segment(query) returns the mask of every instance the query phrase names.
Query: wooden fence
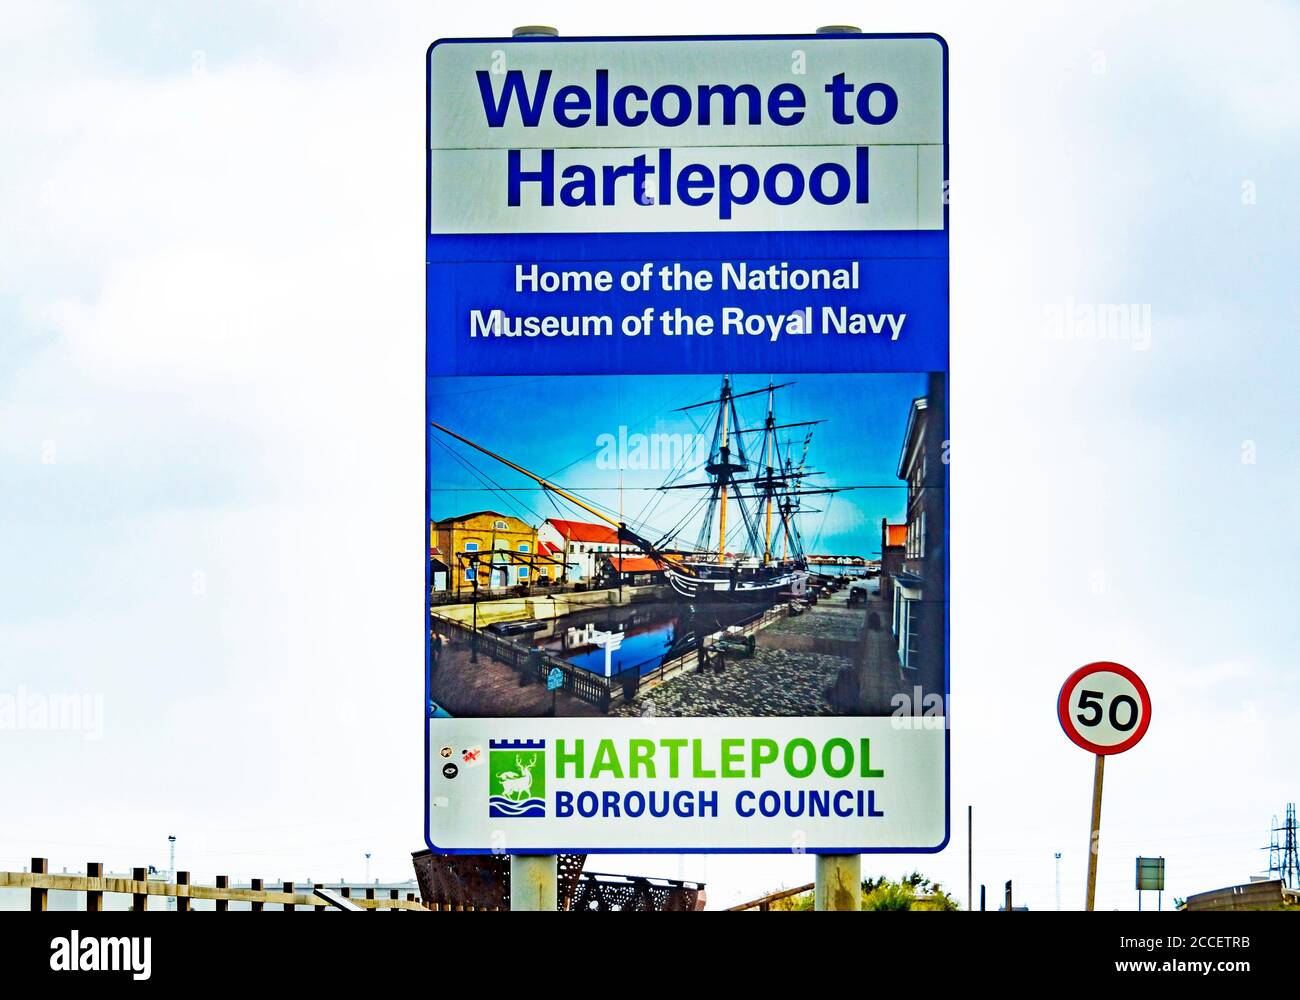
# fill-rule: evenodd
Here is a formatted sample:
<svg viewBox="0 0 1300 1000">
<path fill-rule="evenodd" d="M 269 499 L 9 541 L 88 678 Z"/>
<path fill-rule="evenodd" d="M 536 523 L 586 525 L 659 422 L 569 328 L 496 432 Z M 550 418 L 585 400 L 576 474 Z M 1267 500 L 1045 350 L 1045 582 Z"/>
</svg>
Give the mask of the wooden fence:
<svg viewBox="0 0 1300 1000">
<path fill-rule="evenodd" d="M 283 882 L 279 889 L 265 887 L 264 879 L 251 879 L 249 888 L 230 888 L 228 875 L 217 875 L 215 887 L 191 884 L 189 872 L 177 871 L 174 882 L 149 880 L 146 868 L 133 868 L 131 878 L 103 876 L 103 863 L 89 862 L 85 875 L 48 873 L 48 859 L 33 857 L 30 872 L 0 871 L 0 888 L 27 888 L 30 892 L 30 911 L 47 911 L 49 890 L 85 892 L 87 911 L 98 912 L 104 910 L 103 899 L 105 893 L 130 894 L 132 912 L 146 912 L 151 897 L 176 898 L 176 912 L 190 912 L 193 900 L 213 900 L 217 911 L 228 911 L 231 902 L 247 903 L 252 911 L 263 911 L 267 904 L 280 905 L 285 910 L 310 910 L 318 912 L 334 908 L 313 893 L 315 889 L 327 887 L 322 883 L 314 883 L 304 892 L 293 882 Z M 398 889 L 387 890 L 387 897 L 379 896 L 380 889 L 366 888 L 363 895 L 354 895 L 350 887 L 344 886 L 338 890 L 341 895 L 366 910 L 431 912 L 411 891 L 402 898 Z"/>
<path fill-rule="evenodd" d="M 810 883 L 800 886 L 771 893 L 756 899 L 727 908 L 727 912 L 755 911 L 769 912 L 773 903 L 814 891 L 815 883 Z"/>
</svg>

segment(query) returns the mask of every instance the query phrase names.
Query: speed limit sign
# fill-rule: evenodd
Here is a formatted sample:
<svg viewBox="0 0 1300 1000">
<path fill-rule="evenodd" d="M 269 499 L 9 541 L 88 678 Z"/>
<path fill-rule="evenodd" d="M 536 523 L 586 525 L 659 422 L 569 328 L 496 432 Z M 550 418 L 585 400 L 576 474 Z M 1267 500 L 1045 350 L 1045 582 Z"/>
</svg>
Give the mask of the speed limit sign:
<svg viewBox="0 0 1300 1000">
<path fill-rule="evenodd" d="M 1088 664 L 1071 673 L 1060 690 L 1057 707 L 1059 721 L 1068 738 L 1080 747 L 1096 755 L 1095 760 L 1085 903 L 1086 910 L 1093 911 L 1095 906 L 1104 766 L 1106 756 L 1124 752 L 1139 743 L 1149 727 L 1151 715 L 1151 701 L 1146 687 L 1134 671 L 1118 662 L 1101 661 Z"/>
<path fill-rule="evenodd" d="M 1150 723 L 1151 703 L 1146 687 L 1134 671 L 1118 663 L 1103 661 L 1088 664 L 1073 672 L 1062 686 L 1058 701 L 1058 716 L 1065 733 L 1076 745 L 1100 756 L 1125 752 L 1142 739 Z"/>
</svg>

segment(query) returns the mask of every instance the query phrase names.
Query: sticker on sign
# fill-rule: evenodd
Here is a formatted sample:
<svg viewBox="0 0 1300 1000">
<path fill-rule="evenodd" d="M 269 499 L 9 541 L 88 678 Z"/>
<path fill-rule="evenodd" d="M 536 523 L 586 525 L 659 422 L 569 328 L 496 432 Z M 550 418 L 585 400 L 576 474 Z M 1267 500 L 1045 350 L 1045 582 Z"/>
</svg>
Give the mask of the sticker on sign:
<svg viewBox="0 0 1300 1000">
<path fill-rule="evenodd" d="M 1103 661 L 1089 664 L 1072 673 L 1061 689 L 1058 699 L 1058 717 L 1067 736 L 1081 748 L 1100 755 L 1110 755 L 1127 751 L 1143 738 L 1150 723 L 1151 703 L 1146 687 L 1134 671 L 1118 663 Z"/>
</svg>

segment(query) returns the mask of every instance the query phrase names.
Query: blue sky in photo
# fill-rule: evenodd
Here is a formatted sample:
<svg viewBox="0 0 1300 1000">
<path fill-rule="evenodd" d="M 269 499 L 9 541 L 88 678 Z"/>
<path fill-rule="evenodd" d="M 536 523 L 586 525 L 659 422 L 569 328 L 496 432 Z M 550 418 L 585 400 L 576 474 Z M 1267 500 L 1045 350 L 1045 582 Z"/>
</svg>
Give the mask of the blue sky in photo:
<svg viewBox="0 0 1300 1000">
<path fill-rule="evenodd" d="M 702 433 L 709 448 L 718 406 L 673 413 L 677 408 L 719 397 L 721 375 L 685 376 L 430 378 L 429 418 L 617 515 L 619 470 L 603 466 L 599 436 L 670 434 L 680 435 L 685 446 Z M 807 467 L 825 474 L 808 480 L 808 487 L 865 487 L 804 498 L 809 512 L 798 518 L 807 553 L 879 556 L 881 517 L 896 523 L 904 520 L 906 489 L 896 472 L 911 402 L 926 392 L 924 375 L 777 374 L 770 377 L 772 384 L 792 383 L 774 391 L 777 423 L 823 420 L 814 427 L 780 430 L 783 448 L 788 438 L 796 461 L 803 453 L 804 432 L 813 430 Z M 554 502 L 524 476 L 431 428 L 430 514 L 433 520 L 489 508 L 538 524 L 548 516 L 589 521 L 592 517 L 559 498 Z M 691 489 L 661 494 L 658 488 L 680 469 L 626 469 L 623 474 L 623 511 L 628 522 L 653 542 L 688 515 L 699 494 Z M 764 426 L 767 392 L 735 400 L 743 427 Z M 732 376 L 733 392 L 742 393 L 767 386 L 770 379 L 755 375 Z M 758 463 L 762 433 L 741 435 L 752 468 Z M 490 480 L 487 484 L 448 454 L 447 447 Z M 696 538 L 697 518 L 678 537 L 687 546 Z M 728 535 L 731 543 L 740 523 L 733 502 Z M 679 482 L 708 482 L 701 471 Z"/>
</svg>

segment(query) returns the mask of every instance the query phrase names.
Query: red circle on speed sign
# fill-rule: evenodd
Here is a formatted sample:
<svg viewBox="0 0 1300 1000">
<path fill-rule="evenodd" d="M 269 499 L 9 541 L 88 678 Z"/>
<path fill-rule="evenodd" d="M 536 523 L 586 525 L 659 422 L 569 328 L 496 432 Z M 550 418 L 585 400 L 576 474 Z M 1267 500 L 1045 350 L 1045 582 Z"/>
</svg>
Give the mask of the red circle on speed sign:
<svg viewBox="0 0 1300 1000">
<path fill-rule="evenodd" d="M 1146 687 L 1134 671 L 1118 663 L 1101 661 L 1088 664 L 1073 672 L 1062 686 L 1058 699 L 1058 718 L 1065 733 L 1076 745 L 1095 754 L 1106 755 L 1121 753 L 1136 745 L 1147 731 L 1151 716 L 1151 701 Z"/>
</svg>

